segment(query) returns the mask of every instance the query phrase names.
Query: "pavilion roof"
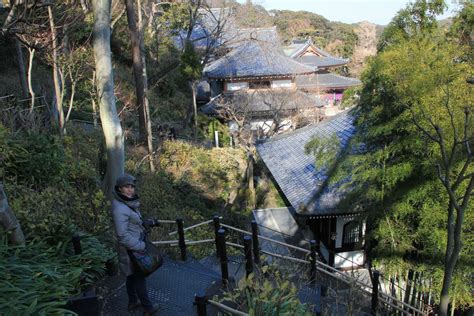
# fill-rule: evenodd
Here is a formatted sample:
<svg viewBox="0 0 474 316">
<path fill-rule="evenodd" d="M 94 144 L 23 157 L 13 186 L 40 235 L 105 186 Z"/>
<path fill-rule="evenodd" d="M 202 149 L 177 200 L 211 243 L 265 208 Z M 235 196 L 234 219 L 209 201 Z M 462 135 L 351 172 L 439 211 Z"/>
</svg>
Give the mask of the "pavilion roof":
<svg viewBox="0 0 474 316">
<path fill-rule="evenodd" d="M 326 138 L 336 135 L 339 140 L 340 150 L 346 148 L 355 133 L 354 118 L 350 112 L 345 111 L 320 123 L 302 128 L 289 133 L 279 135 L 257 145 L 257 150 L 261 158 L 273 176 L 279 187 L 298 215 L 319 216 L 329 216 L 346 214 L 357 210 L 338 209 L 338 204 L 348 191 L 342 187 L 343 181 L 333 184 L 328 181 L 328 167 L 319 168 L 315 167 L 315 156 L 305 153 L 305 145 L 314 138 Z"/>
<path fill-rule="evenodd" d="M 297 76 L 295 80 L 297 88 L 316 89 L 345 88 L 357 86 L 361 84 L 361 82 L 359 79 L 346 77 L 336 74 L 332 73 L 317 73 L 303 76 Z"/>
<path fill-rule="evenodd" d="M 204 70 L 204 75 L 210 79 L 239 79 L 260 78 L 283 77 L 293 77 L 298 75 L 314 73 L 317 68 L 304 65 L 284 55 L 279 45 L 273 41 L 266 41 L 255 39 L 249 39 L 241 42 L 225 56 L 207 65 Z"/>
<path fill-rule="evenodd" d="M 327 67 L 331 67 L 343 65 L 350 61 L 346 59 L 333 56 L 327 52 L 316 46 L 314 44 L 311 40 L 308 40 L 304 42 L 294 42 L 290 45 L 284 48 L 285 53 L 290 57 L 298 61 L 299 62 L 309 66 L 323 68 Z M 305 53 L 309 50 L 315 53 L 314 54 L 306 55 Z"/>
</svg>

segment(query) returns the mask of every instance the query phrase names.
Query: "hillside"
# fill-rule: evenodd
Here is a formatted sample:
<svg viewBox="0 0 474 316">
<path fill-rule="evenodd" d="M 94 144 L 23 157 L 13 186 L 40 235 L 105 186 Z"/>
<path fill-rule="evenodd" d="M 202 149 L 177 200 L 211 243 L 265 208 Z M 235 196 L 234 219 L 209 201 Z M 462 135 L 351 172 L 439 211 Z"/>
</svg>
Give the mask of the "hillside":
<svg viewBox="0 0 474 316">
<path fill-rule="evenodd" d="M 365 65 L 365 61 L 366 57 L 375 55 L 377 41 L 384 27 L 366 21 L 355 24 L 349 24 L 330 21 L 324 17 L 315 13 L 304 11 L 272 10 L 268 12 L 261 6 L 252 6 L 248 4 L 238 7 L 237 12 L 245 13 L 245 18 L 236 19 L 242 27 L 264 27 L 273 25 L 277 26 L 283 44 L 288 44 L 294 39 L 304 39 L 311 38 L 318 46 L 339 57 L 350 58 L 351 61 L 343 71 L 354 77 L 358 77 Z"/>
</svg>

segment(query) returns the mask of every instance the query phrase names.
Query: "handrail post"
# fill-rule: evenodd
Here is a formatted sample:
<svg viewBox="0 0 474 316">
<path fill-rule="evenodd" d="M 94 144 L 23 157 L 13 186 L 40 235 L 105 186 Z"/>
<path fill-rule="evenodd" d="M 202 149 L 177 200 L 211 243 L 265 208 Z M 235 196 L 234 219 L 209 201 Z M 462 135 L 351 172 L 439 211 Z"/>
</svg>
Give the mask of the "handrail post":
<svg viewBox="0 0 474 316">
<path fill-rule="evenodd" d="M 81 242 L 80 236 L 78 235 L 74 235 L 72 238 L 72 242 L 74 249 L 75 256 L 76 255 L 78 255 L 82 253 Z"/>
<path fill-rule="evenodd" d="M 319 258 L 323 263 L 324 261 L 324 259 L 321 252 L 321 243 L 320 239 L 316 239 L 316 250 L 317 258 Z"/>
<path fill-rule="evenodd" d="M 197 315 L 200 316 L 207 316 L 207 298 L 203 292 L 199 292 L 201 293 L 195 295 L 195 300 L 194 304 L 196 305 L 197 309 Z"/>
<path fill-rule="evenodd" d="M 378 270 L 373 270 L 373 284 L 372 291 L 371 310 L 373 315 L 377 315 L 378 308 L 379 294 L 378 287 L 379 289 L 379 278 L 380 274 Z"/>
<path fill-rule="evenodd" d="M 219 254 L 218 239 L 218 232 L 221 227 L 220 226 L 220 219 L 218 215 L 214 215 L 213 219 L 215 235 L 216 252 L 216 256 L 219 257 L 220 252 Z"/>
<path fill-rule="evenodd" d="M 176 221 L 178 229 L 179 242 L 178 242 L 180 250 L 181 250 L 181 257 L 182 261 L 186 261 L 187 260 L 186 247 L 184 233 L 184 223 L 182 218 L 177 218 Z"/>
<path fill-rule="evenodd" d="M 316 258 L 317 258 L 316 254 L 317 244 L 316 240 L 310 240 L 310 282 L 313 283 L 315 282 L 316 278 Z"/>
<path fill-rule="evenodd" d="M 222 280 L 224 284 L 227 284 L 229 280 L 228 266 L 228 262 L 226 249 L 225 236 L 225 230 L 221 228 L 221 229 L 218 230 L 218 245 L 220 257 L 221 270 L 222 276 Z"/>
<path fill-rule="evenodd" d="M 256 265 L 260 264 L 260 249 L 258 235 L 258 226 L 256 221 L 254 220 L 252 220 L 251 224 L 252 230 L 253 250 L 254 261 Z"/>
<path fill-rule="evenodd" d="M 245 256 L 246 262 L 245 268 L 246 270 L 246 276 L 248 277 L 253 271 L 252 249 L 252 237 L 246 235 L 243 237 L 244 249 Z"/>
</svg>

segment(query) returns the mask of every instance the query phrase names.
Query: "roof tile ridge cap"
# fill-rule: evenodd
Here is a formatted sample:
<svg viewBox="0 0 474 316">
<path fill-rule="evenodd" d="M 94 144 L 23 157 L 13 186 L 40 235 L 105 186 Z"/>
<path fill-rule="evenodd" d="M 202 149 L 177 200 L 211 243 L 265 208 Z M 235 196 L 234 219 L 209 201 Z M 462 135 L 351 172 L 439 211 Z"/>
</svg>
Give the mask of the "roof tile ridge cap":
<svg viewBox="0 0 474 316">
<path fill-rule="evenodd" d="M 292 54 L 288 57 L 293 58 L 298 58 L 299 55 L 305 50 L 312 45 L 313 44 L 311 44 L 307 42 L 306 41 L 303 45 Z M 302 57 L 301 55 L 300 57 Z"/>
</svg>

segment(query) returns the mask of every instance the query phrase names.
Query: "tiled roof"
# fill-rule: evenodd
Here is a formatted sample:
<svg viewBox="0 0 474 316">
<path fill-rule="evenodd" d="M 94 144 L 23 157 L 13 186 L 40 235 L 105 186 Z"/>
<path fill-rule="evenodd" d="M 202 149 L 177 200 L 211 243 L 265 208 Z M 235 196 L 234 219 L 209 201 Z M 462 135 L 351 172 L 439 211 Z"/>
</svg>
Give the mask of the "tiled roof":
<svg viewBox="0 0 474 316">
<path fill-rule="evenodd" d="M 304 56 L 295 58 L 297 61 L 303 64 L 311 67 L 315 67 L 322 68 L 338 66 L 346 64 L 348 61 L 344 59 L 333 57 L 324 57 L 312 55 L 308 55 L 310 56 Z"/>
<path fill-rule="evenodd" d="M 230 51 L 230 53 L 206 66 L 204 70 L 204 76 L 213 79 L 226 79 L 239 78 L 262 77 L 280 77 L 314 73 L 316 69 L 312 67 L 305 66 L 286 56 L 280 51 L 279 46 L 272 43 L 258 40 L 249 40 L 243 42 L 236 48 Z"/>
<path fill-rule="evenodd" d="M 298 76 L 296 78 L 296 86 L 299 88 L 306 88 L 317 89 L 318 87 L 322 89 L 333 88 L 343 88 L 357 86 L 361 84 L 360 80 L 354 78 L 350 78 L 342 76 L 332 73 L 318 73 L 310 75 Z"/>
<path fill-rule="evenodd" d="M 327 168 L 316 169 L 314 156 L 305 154 L 305 146 L 312 138 L 326 138 L 335 134 L 340 139 L 340 149 L 345 148 L 355 132 L 353 115 L 346 111 L 318 124 L 309 126 L 289 133 L 278 136 L 257 145 L 257 151 L 286 197 L 298 214 L 303 215 L 325 215 L 346 214 L 347 210 L 341 211 L 336 208 L 345 193 L 340 183 L 328 185 Z"/>
<path fill-rule="evenodd" d="M 315 46 L 311 40 L 307 40 L 306 42 L 295 42 L 289 46 L 284 48 L 285 53 L 290 57 L 298 61 L 299 62 L 309 66 L 322 68 L 326 67 L 330 67 L 343 65 L 349 62 L 349 60 L 332 56 L 327 52 L 316 46 Z M 310 47 L 315 50 L 318 56 L 314 55 L 310 55 L 304 56 L 304 52 Z"/>
<path fill-rule="evenodd" d="M 224 93 L 214 98 L 200 109 L 207 114 L 216 114 L 219 108 L 223 106 L 230 106 L 235 107 L 237 111 L 256 114 L 264 112 L 279 111 L 283 112 L 287 111 L 309 109 L 324 106 L 324 101 L 311 94 L 308 94 L 301 91 L 285 90 L 276 91 L 274 90 L 256 90 L 252 91 L 240 91 L 232 93 Z"/>
</svg>

